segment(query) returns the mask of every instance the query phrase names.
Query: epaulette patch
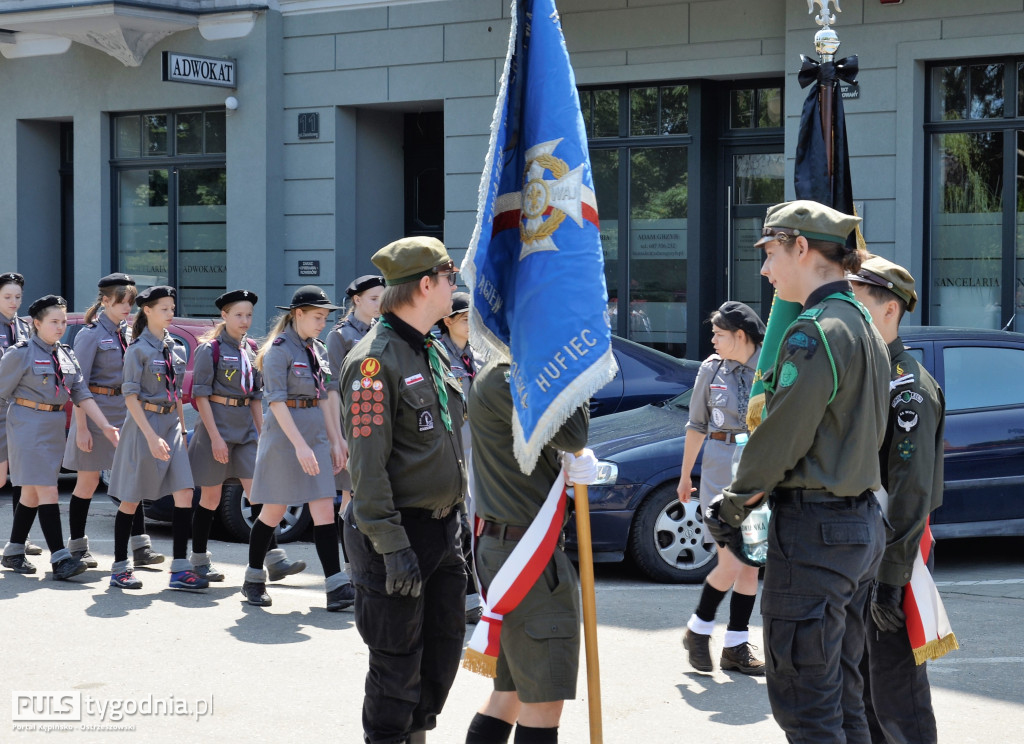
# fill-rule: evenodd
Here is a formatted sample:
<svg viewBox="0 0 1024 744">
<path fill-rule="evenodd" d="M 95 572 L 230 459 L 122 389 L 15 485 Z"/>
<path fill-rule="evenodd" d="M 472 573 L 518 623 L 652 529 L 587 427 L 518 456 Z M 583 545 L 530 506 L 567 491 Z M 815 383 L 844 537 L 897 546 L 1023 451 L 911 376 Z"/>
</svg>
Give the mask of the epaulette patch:
<svg viewBox="0 0 1024 744">
<path fill-rule="evenodd" d="M 817 307 L 813 307 L 803 311 L 803 312 L 798 315 L 798 318 L 803 319 L 815 319 L 823 312 L 823 308 Z"/>
<path fill-rule="evenodd" d="M 24 340 L 20 340 L 13 345 L 12 348 L 22 348 L 27 346 L 28 345 L 28 341 L 23 339 Z"/>
<path fill-rule="evenodd" d="M 275 338 L 273 342 L 272 343 L 273 346 L 277 346 L 282 344 L 286 341 L 284 336 L 280 336 L 276 338 Z"/>
</svg>

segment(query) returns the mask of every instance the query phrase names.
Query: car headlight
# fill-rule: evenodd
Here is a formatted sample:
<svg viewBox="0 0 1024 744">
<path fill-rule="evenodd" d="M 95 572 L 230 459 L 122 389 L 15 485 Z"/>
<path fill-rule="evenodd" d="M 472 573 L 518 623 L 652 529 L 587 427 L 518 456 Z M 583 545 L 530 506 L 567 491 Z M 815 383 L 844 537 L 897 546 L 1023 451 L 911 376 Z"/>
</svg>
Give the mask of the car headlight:
<svg viewBox="0 0 1024 744">
<path fill-rule="evenodd" d="M 618 465 L 609 461 L 598 461 L 597 468 L 597 476 L 591 485 L 614 485 L 618 477 Z"/>
</svg>

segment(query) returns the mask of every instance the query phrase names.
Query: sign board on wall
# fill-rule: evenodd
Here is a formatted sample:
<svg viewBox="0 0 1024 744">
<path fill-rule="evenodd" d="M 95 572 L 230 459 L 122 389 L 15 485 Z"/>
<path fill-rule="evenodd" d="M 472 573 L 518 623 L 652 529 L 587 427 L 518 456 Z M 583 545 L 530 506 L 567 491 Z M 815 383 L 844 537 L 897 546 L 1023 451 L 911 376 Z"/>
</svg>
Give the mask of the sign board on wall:
<svg viewBox="0 0 1024 744">
<path fill-rule="evenodd" d="M 224 87 L 233 89 L 237 87 L 237 73 L 235 59 L 216 58 L 163 51 L 162 80 L 167 81 Z"/>
<path fill-rule="evenodd" d="M 298 275 L 301 277 L 320 277 L 320 260 L 298 260 Z"/>
</svg>

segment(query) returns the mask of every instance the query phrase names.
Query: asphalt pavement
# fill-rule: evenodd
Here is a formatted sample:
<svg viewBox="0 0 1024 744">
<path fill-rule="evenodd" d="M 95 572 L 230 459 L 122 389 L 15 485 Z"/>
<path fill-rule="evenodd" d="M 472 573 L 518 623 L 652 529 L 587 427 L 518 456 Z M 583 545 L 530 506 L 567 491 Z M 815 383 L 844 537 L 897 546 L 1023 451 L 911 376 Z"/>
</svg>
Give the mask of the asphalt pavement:
<svg viewBox="0 0 1024 744">
<path fill-rule="evenodd" d="M 89 536 L 100 566 L 67 583 L 50 580 L 46 553 L 33 559 L 40 573 L 27 577 L 0 570 L 0 673 L 12 704 L 0 703 L 0 742 L 123 742 L 134 736 L 147 744 L 228 741 L 361 743 L 360 710 L 367 655 L 349 612 L 326 613 L 322 576 L 312 542 L 285 545 L 291 557 L 306 560 L 308 571 L 268 587 L 275 604 L 266 610 L 245 605 L 239 592 L 247 554 L 246 545 L 212 541 L 214 561 L 228 579 L 203 594 L 169 591 L 167 570 L 138 570 L 145 586 L 138 593 L 107 588 L 115 507 L 100 493 L 90 513 Z M 603 732 L 605 743 L 677 744 L 682 741 L 782 744 L 785 738 L 772 719 L 763 680 L 733 673 L 696 674 L 688 666 L 680 643 L 681 631 L 698 598 L 700 586 L 651 584 L 629 567 L 603 565 L 596 572 Z M 961 649 L 929 665 L 941 742 L 1016 742 L 1024 716 L 1024 656 L 1020 642 L 1020 619 L 1024 614 L 1024 539 L 1004 538 L 986 541 L 955 541 L 939 544 L 936 577 Z M 491 687 L 488 680 L 461 669 L 437 728 L 427 739 L 434 744 L 462 744 L 469 721 Z M 577 699 L 566 704 L 559 741 L 570 744 L 589 742 L 586 667 L 582 664 Z M 170 554 L 170 528 L 155 526 L 150 529 L 157 550 Z M 12 517 L 7 497 L 0 499 L 0 535 L 7 538 Z M 725 625 L 717 627 L 712 652 L 719 652 Z M 761 629 L 756 612 L 751 635 L 758 646 Z M 31 539 L 44 544 L 36 524 Z M 61 503 L 66 531 L 67 493 Z"/>
</svg>

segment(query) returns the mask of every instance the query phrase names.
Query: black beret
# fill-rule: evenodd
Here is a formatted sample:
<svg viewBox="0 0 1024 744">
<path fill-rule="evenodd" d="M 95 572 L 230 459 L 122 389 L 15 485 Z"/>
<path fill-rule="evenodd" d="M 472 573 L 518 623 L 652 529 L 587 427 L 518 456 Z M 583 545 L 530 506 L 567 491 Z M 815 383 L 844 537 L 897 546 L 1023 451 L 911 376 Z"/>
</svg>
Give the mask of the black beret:
<svg viewBox="0 0 1024 744">
<path fill-rule="evenodd" d="M 135 286 L 137 282 L 130 276 L 123 273 L 112 273 L 100 279 L 98 283 L 98 288 L 102 289 L 115 286 Z"/>
<path fill-rule="evenodd" d="M 20 273 L 14 272 L 7 272 L 0 275 L 0 287 L 10 283 L 15 283 L 22 287 L 24 286 L 24 277 Z"/>
<path fill-rule="evenodd" d="M 729 325 L 736 329 L 743 330 L 755 343 L 759 343 L 763 340 L 765 333 L 765 325 L 755 311 L 745 304 L 737 301 L 727 301 L 721 305 L 717 312 Z"/>
<path fill-rule="evenodd" d="M 470 295 L 465 292 L 457 292 L 452 294 L 452 311 L 448 315 L 449 318 L 463 312 L 467 312 L 470 308 Z"/>
<path fill-rule="evenodd" d="M 63 297 L 56 295 L 48 294 L 32 302 L 28 311 L 30 316 L 37 317 L 43 311 L 50 307 L 57 306 L 67 308 L 67 302 Z"/>
<path fill-rule="evenodd" d="M 305 285 L 295 291 L 290 305 L 286 306 L 277 306 L 278 309 L 287 310 L 291 310 L 297 308 L 310 306 L 329 309 L 330 311 L 342 309 L 339 306 L 332 304 L 324 291 L 319 287 L 312 285 Z"/>
<path fill-rule="evenodd" d="M 246 301 L 255 305 L 258 301 L 258 296 L 252 291 L 244 290 L 235 290 L 227 292 L 221 295 L 215 300 L 215 304 L 218 310 L 223 310 L 224 307 L 235 302 Z"/>
<path fill-rule="evenodd" d="M 374 287 L 385 287 L 386 285 L 383 276 L 377 275 L 364 275 L 359 277 L 348 285 L 346 291 L 346 295 L 351 298 L 355 295 L 365 291 Z"/>
<path fill-rule="evenodd" d="M 176 292 L 175 288 L 165 285 L 157 285 L 145 289 L 140 292 L 136 298 L 136 304 L 140 307 L 166 297 L 176 298 Z"/>
</svg>

